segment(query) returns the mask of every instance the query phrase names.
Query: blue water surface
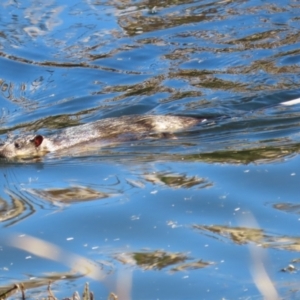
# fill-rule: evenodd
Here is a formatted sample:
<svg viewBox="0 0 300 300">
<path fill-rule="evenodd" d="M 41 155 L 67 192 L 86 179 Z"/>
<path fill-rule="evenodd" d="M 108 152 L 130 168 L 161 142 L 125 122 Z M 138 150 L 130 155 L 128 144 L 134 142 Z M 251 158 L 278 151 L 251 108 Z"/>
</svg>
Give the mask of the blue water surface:
<svg viewBox="0 0 300 300">
<path fill-rule="evenodd" d="M 71 297 L 76 290 L 81 294 L 87 281 L 96 299 L 181 299 L 295 299 L 299 298 L 298 277 L 300 242 L 299 229 L 299 148 L 300 105 L 282 106 L 281 102 L 298 98 L 300 7 L 297 1 L 195 1 L 163 2 L 149 1 L 47 1 L 29 0 L 25 1 L 6 1 L 0 4 L 0 134 L 4 142 L 7 135 L 19 135 L 38 132 L 46 135 L 61 129 L 111 117 L 140 114 L 182 115 L 206 118 L 207 122 L 176 134 L 176 138 L 145 139 L 97 149 L 91 153 L 53 153 L 39 159 L 13 160 L 1 159 L 0 219 L 1 223 L 0 255 L 1 297 L 11 299 L 22 296 L 13 286 L 24 284 L 27 299 L 41 299 L 48 296 L 47 288 L 50 281 L 52 293 L 59 299 Z"/>
</svg>

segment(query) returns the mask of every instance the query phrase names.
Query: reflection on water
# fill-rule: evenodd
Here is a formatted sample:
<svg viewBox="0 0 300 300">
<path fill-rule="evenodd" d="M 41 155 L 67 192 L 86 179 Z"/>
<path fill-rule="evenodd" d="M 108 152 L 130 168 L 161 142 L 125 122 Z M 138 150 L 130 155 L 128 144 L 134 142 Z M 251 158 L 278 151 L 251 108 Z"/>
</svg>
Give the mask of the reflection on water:
<svg viewBox="0 0 300 300">
<path fill-rule="evenodd" d="M 287 299 L 298 297 L 298 282 L 294 272 L 279 272 L 290 264 L 298 263 L 294 253 L 299 252 L 299 184 L 298 175 L 300 135 L 299 106 L 280 107 L 279 102 L 299 98 L 299 58 L 300 6 L 296 0 L 267 2 L 262 0 L 240 1 L 95 1 L 38 1 L 34 0 L 14 1 L 0 2 L 0 133 L 3 140 L 7 134 L 44 133 L 109 117 L 133 114 L 188 115 L 208 118 L 208 123 L 176 134 L 176 139 L 156 139 L 125 143 L 115 147 L 97 148 L 94 152 L 82 155 L 66 151 L 66 157 L 51 154 L 40 160 L 0 161 L 1 171 L 12 175 L 8 177 L 0 176 L 2 191 L 0 203 L 1 236 L 18 233 L 36 237 L 103 266 L 110 265 L 109 280 L 119 278 L 117 287 L 104 289 L 97 280 L 88 279 L 96 296 L 105 300 L 111 291 L 121 299 L 259 299 L 268 295 L 259 288 L 259 281 L 250 276 L 248 258 L 250 245 L 267 253 L 274 275 L 272 279 L 280 297 Z M 62 268 L 63 261 L 48 262 L 46 257 L 38 261 L 34 248 L 11 249 L 1 240 L 0 274 L 3 286 L 8 287 L 13 282 L 27 284 L 29 273 L 37 277 L 31 284 L 50 278 L 46 273 L 54 270 L 53 280 L 58 280 L 55 296 L 62 299 L 72 289 L 82 291 L 86 278 L 77 277 Z M 250 210 L 261 226 L 235 226 L 236 216 Z M 65 281 L 58 281 L 60 275 L 68 274 Z M 259 257 L 251 263 L 259 266 L 261 261 Z M 64 209 L 56 210 L 61 201 Z M 76 205 L 64 205 L 76 201 Z"/>
<path fill-rule="evenodd" d="M 24 11 L 24 18 L 29 21 L 30 25 L 23 28 L 23 29 L 29 36 L 33 38 L 37 38 L 38 36 L 45 35 L 54 30 L 56 26 L 62 25 L 62 19 L 57 17 L 59 16 L 63 9 L 63 6 L 54 6 L 56 1 L 39 2 L 41 1 L 31 1 L 31 6 L 26 8 Z"/>
<path fill-rule="evenodd" d="M 0 219 L 2 222 L 7 220 L 12 219 L 18 216 L 24 212 L 25 210 L 25 206 L 23 202 L 18 199 L 19 198 L 14 197 L 14 199 L 12 199 L 12 203 L 11 207 L 6 201 L 2 199 L 0 200 L 2 205 L 1 206 L 1 217 Z"/>
<path fill-rule="evenodd" d="M 86 187 L 74 186 L 74 187 L 54 189 L 54 188 L 42 190 L 32 189 L 26 189 L 31 194 L 40 197 L 48 201 L 53 202 L 57 202 L 68 203 L 86 201 L 103 199 L 109 197 L 109 195 L 93 189 Z"/>
<path fill-rule="evenodd" d="M 284 203 L 277 203 L 273 205 L 274 208 L 279 210 L 284 211 L 289 213 L 293 213 L 298 214 L 300 213 L 300 204 L 292 203 L 286 203 L 282 202 Z"/>
<path fill-rule="evenodd" d="M 299 252 L 300 250 L 300 237 L 279 236 L 269 235 L 265 233 L 263 229 L 250 228 L 240 227 L 233 227 L 221 226 L 215 225 L 211 226 L 193 225 L 193 228 L 198 230 L 211 232 L 217 235 L 231 239 L 234 243 L 241 244 L 252 242 L 262 247 L 269 248 L 273 248 L 282 249 Z"/>
<path fill-rule="evenodd" d="M 190 161 L 202 161 L 210 163 L 218 163 L 241 164 L 258 163 L 262 164 L 283 161 L 284 158 L 289 157 L 299 152 L 300 148 L 300 144 L 295 144 L 291 146 L 289 145 L 276 147 L 268 146 L 260 148 L 246 149 L 237 150 L 233 151 L 217 151 L 210 153 L 203 153 L 188 155 L 185 156 L 185 160 Z"/>
<path fill-rule="evenodd" d="M 3 199 L 0 199 L 1 206 L 0 213 L 0 222 L 5 222 L 5 226 L 9 226 L 13 225 L 18 222 L 19 222 L 33 214 L 35 210 L 32 204 L 22 194 L 22 196 L 11 191 L 6 191 L 10 198 L 11 202 L 12 203 L 10 203 Z"/>
<path fill-rule="evenodd" d="M 192 270 L 196 269 L 200 269 L 208 266 L 214 263 L 210 262 L 206 262 L 201 260 L 195 260 L 194 258 L 192 262 L 186 262 L 192 259 L 183 253 L 170 253 L 159 250 L 150 252 L 140 252 L 132 253 L 129 255 L 124 253 L 118 254 L 116 258 L 120 261 L 125 264 L 133 264 L 133 263 L 146 270 L 159 270 L 167 268 L 169 269 L 171 273 L 175 272 Z"/>
<path fill-rule="evenodd" d="M 261 243 L 265 237 L 262 229 L 245 228 L 237 227 L 239 228 L 233 227 L 233 228 L 225 226 L 219 226 L 217 225 L 209 226 L 193 225 L 193 228 L 196 229 L 203 230 L 214 233 L 218 235 L 223 236 L 230 238 L 234 242 L 238 244 L 244 244 L 250 242 Z"/>
<path fill-rule="evenodd" d="M 195 186 L 199 186 L 199 188 L 203 188 L 212 186 L 212 183 L 209 183 L 205 178 L 190 177 L 183 174 L 183 175 L 179 174 L 161 173 L 153 173 L 151 174 L 145 174 L 144 177 L 146 180 L 154 184 L 162 184 L 170 187 L 177 188 L 190 188 Z"/>
</svg>

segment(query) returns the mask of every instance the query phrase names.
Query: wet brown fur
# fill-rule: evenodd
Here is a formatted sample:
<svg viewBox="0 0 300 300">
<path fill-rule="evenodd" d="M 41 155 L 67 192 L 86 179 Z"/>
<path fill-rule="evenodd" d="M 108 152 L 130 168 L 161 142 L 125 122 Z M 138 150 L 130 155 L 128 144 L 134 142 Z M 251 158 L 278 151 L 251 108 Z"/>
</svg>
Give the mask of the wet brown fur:
<svg viewBox="0 0 300 300">
<path fill-rule="evenodd" d="M 64 129 L 57 133 L 48 136 L 36 135 L 28 135 L 13 139 L 8 140 L 0 149 L 0 156 L 9 158 L 12 157 L 25 156 L 30 157 L 43 155 L 47 153 L 61 150 L 70 149 L 75 146 L 83 146 L 88 143 L 95 141 L 100 141 L 99 146 L 114 142 L 120 142 L 128 140 L 138 140 L 152 135 L 150 134 L 163 134 L 176 132 L 193 126 L 202 121 L 193 117 L 141 115 L 130 115 L 117 118 L 111 118 L 103 119 L 98 121 Z"/>
</svg>

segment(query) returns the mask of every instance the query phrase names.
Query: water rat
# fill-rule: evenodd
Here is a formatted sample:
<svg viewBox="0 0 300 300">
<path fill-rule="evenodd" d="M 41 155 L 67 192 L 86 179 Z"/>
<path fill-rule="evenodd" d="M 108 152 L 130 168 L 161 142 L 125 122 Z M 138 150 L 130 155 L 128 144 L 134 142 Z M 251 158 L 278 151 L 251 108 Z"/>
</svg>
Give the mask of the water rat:
<svg viewBox="0 0 300 300">
<path fill-rule="evenodd" d="M 82 125 L 75 126 L 63 129 L 57 133 L 46 136 L 38 134 L 34 135 L 26 135 L 8 139 L 4 144 L 0 146 L 0 157 L 8 158 L 21 157 L 33 157 L 42 156 L 47 153 L 62 150 L 71 149 L 74 147 L 82 147 L 91 142 L 100 141 L 99 145 L 104 144 L 115 143 L 124 141 L 141 139 L 149 136 L 152 134 L 167 134 L 186 129 L 195 125 L 204 120 L 191 117 L 162 115 L 129 115 L 120 117 L 103 119 Z"/>
</svg>

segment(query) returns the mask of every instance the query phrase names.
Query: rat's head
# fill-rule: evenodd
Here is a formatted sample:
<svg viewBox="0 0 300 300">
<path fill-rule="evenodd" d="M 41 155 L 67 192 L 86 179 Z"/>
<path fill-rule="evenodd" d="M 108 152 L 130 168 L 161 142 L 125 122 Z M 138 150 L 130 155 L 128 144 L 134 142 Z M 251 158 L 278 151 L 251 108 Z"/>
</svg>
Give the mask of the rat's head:
<svg viewBox="0 0 300 300">
<path fill-rule="evenodd" d="M 21 157 L 32 157 L 41 155 L 46 150 L 44 149 L 43 149 L 42 145 L 44 138 L 42 135 L 37 135 L 35 136 L 29 136 L 19 137 L 14 139 L 10 139 L 0 146 L 0 157 L 8 158 Z"/>
</svg>

